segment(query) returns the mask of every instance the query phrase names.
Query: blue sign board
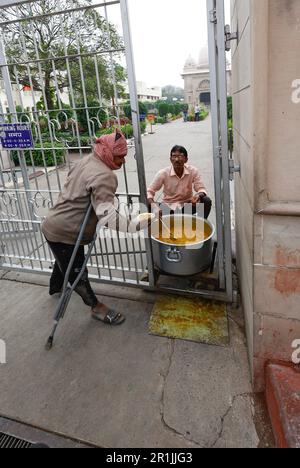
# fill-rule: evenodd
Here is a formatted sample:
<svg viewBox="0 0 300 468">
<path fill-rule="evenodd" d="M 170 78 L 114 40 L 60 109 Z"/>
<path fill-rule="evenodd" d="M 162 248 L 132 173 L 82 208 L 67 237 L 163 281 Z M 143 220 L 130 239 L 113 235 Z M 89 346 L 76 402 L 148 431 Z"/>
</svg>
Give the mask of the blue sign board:
<svg viewBox="0 0 300 468">
<path fill-rule="evenodd" d="M 31 128 L 30 124 L 18 123 L 16 124 L 0 124 L 0 143 L 4 149 L 20 149 L 33 148 L 34 146 Z"/>
</svg>

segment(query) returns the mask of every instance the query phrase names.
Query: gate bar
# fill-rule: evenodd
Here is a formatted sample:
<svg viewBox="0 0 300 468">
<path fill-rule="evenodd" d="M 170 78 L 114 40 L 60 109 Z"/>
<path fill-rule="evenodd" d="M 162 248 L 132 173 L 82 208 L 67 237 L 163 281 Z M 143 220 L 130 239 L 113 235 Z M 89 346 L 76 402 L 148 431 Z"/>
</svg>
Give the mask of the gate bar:
<svg viewBox="0 0 300 468">
<path fill-rule="evenodd" d="M 211 75 L 212 110 L 212 126 L 214 158 L 215 189 L 216 195 L 216 210 L 218 241 L 218 257 L 220 281 L 220 286 L 223 290 L 225 286 L 228 300 L 232 302 L 233 296 L 232 261 L 231 230 L 230 191 L 229 158 L 228 139 L 227 108 L 227 80 L 226 61 L 225 38 L 225 21 L 224 0 L 207 0 L 208 33 L 209 45 L 209 51 Z"/>
<path fill-rule="evenodd" d="M 136 156 L 138 177 L 140 192 L 140 202 L 147 206 L 147 196 L 146 194 L 147 190 L 145 174 L 145 166 L 144 162 L 142 142 L 141 138 L 140 121 L 137 93 L 135 70 L 130 24 L 128 6 L 127 0 L 120 0 L 121 13 L 124 39 L 128 78 L 128 82 L 132 115 L 132 121 L 134 133 L 134 140 Z M 149 286 L 152 287 L 155 285 L 155 281 L 153 257 L 151 239 L 145 239 L 146 248 L 147 254 L 149 278 Z"/>
<path fill-rule="evenodd" d="M 8 67 L 6 64 L 6 58 L 4 42 L 1 30 L 0 32 L 0 67 L 4 83 L 4 86 L 8 103 L 8 106 L 12 117 L 12 121 L 16 124 L 18 120 L 17 117 L 16 108 L 14 103 L 13 94 L 9 71 Z M 31 220 L 34 220 L 34 213 L 30 198 L 28 193 L 27 193 L 30 189 L 30 184 L 26 166 L 24 151 L 22 150 L 18 150 L 19 158 L 23 181 L 23 184 L 26 191 L 26 195 L 29 210 L 30 214 Z M 11 163 L 10 155 L 9 153 L 9 160 Z M 20 204 L 20 210 L 22 209 Z"/>
<path fill-rule="evenodd" d="M 228 131 L 227 96 L 227 84 L 226 61 L 225 36 L 225 17 L 224 0 L 216 0 L 217 20 L 219 27 L 217 27 L 218 59 L 218 69 L 219 67 L 218 79 L 220 106 L 220 129 L 222 145 L 222 168 L 223 194 L 224 219 L 225 251 L 225 267 L 226 291 L 231 301 L 233 297 L 232 260 L 231 227 L 230 185 L 229 160 Z"/>
<path fill-rule="evenodd" d="M 212 133 L 213 145 L 214 179 L 215 193 L 216 215 L 218 246 L 218 261 L 219 285 L 221 289 L 225 289 L 224 255 L 223 225 L 222 214 L 222 205 L 221 182 L 222 173 L 221 169 L 220 150 L 219 121 L 219 101 L 217 80 L 218 72 L 217 68 L 215 28 L 214 24 L 212 22 L 213 18 L 212 16 L 215 6 L 214 0 L 207 0 L 208 39 L 210 70 L 211 94 Z"/>
<path fill-rule="evenodd" d="M 68 9 L 70 10 L 58 11 L 50 12 L 45 14 L 33 16 L 29 16 L 25 18 L 20 18 L 16 20 L 5 21 L 0 23 L 0 26 L 3 26 L 15 23 L 18 23 L 31 20 L 36 20 L 53 16 L 61 15 L 74 12 L 103 7 L 107 4 L 107 6 L 119 4 L 121 0 L 114 0 L 107 2 L 103 2 L 90 5 L 86 5 L 81 7 L 74 8 Z M 15 6 L 21 4 L 30 3 L 34 3 L 38 0 L 27 0 L 21 1 L 17 3 L 13 1 L 14 5 L 6 5 L 6 7 Z M 5 5 L 1 4 L 0 7 L 4 9 Z"/>
<path fill-rule="evenodd" d="M 33 3 L 33 0 L 2 0 L 2 2 L 1 7 L 5 8 L 10 7 L 27 3 Z"/>
</svg>

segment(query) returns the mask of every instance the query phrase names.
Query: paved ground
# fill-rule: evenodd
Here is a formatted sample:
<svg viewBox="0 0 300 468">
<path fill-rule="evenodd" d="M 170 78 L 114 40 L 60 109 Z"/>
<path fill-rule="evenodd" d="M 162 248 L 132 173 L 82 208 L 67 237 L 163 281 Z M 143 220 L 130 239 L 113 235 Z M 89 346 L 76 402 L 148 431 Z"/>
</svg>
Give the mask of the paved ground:
<svg viewBox="0 0 300 468">
<path fill-rule="evenodd" d="M 148 335 L 148 322 L 156 295 L 138 291 L 99 285 L 95 287 L 101 300 L 127 314 L 127 320 L 123 326 L 113 328 L 91 321 L 88 310 L 78 297 L 73 297 L 65 319 L 60 325 L 53 350 L 47 353 L 43 348 L 51 327 L 53 312 L 58 299 L 47 295 L 47 278 L 7 272 L 0 281 L 0 336 L 7 344 L 7 364 L 0 366 L 0 415 L 88 444 L 111 448 L 126 447 L 253 447 L 269 445 L 268 428 L 261 423 L 261 406 L 256 404 L 251 389 L 242 316 L 241 311 L 230 311 L 230 325 L 231 345 L 224 348 L 156 337 Z"/>
</svg>

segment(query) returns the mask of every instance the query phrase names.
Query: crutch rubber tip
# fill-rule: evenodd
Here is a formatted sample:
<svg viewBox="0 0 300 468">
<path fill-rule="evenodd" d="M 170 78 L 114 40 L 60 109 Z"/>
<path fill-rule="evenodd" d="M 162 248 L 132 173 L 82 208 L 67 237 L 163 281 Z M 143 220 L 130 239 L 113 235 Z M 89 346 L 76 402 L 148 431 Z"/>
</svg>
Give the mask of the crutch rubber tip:
<svg viewBox="0 0 300 468">
<path fill-rule="evenodd" d="M 45 349 L 49 351 L 50 350 L 52 349 L 53 345 L 53 338 L 51 337 L 50 336 L 45 346 Z"/>
</svg>

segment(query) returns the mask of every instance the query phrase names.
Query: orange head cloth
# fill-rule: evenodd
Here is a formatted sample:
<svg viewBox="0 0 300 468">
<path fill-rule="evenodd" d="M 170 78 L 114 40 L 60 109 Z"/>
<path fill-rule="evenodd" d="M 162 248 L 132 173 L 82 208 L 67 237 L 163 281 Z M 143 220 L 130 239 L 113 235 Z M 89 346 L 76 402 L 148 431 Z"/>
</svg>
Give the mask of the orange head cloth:
<svg viewBox="0 0 300 468">
<path fill-rule="evenodd" d="M 123 156 L 127 154 L 127 143 L 125 138 L 121 131 L 117 129 L 115 133 L 107 135 L 103 135 L 101 138 L 97 139 L 94 148 L 94 154 L 102 161 L 112 170 L 117 170 L 121 168 L 114 163 L 114 156 Z"/>
</svg>

